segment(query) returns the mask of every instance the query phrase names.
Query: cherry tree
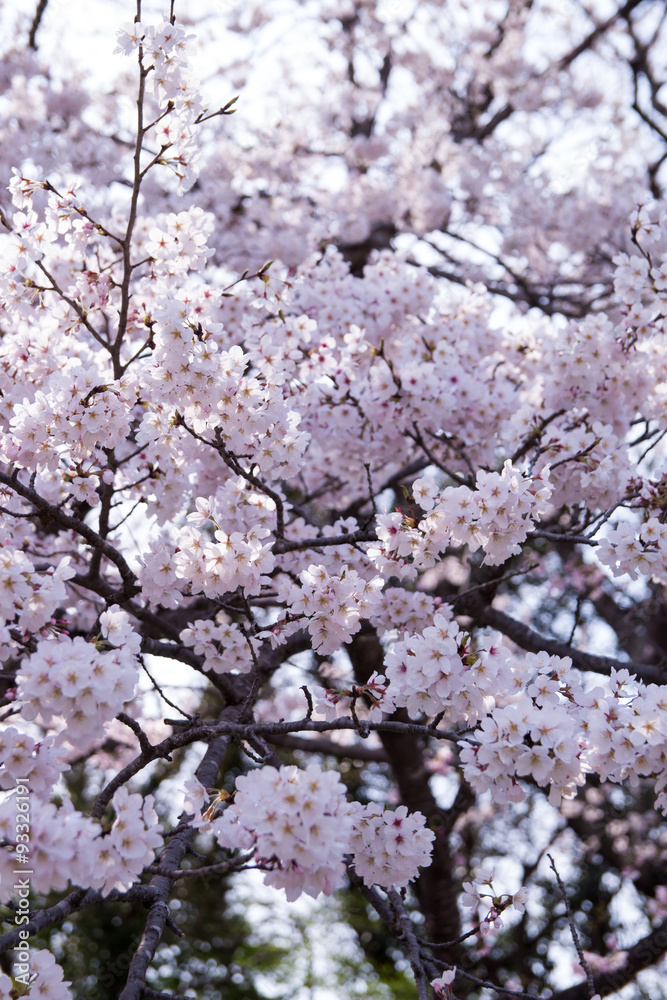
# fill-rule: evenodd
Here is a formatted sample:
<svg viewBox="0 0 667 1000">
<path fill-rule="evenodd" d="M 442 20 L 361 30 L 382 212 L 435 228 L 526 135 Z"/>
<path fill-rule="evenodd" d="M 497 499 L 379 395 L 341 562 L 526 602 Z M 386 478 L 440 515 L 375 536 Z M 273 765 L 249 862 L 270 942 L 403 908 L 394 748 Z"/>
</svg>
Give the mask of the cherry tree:
<svg viewBox="0 0 667 1000">
<path fill-rule="evenodd" d="M 177 903 L 208 888 L 259 877 L 284 908 L 305 896 L 318 900 L 354 893 L 364 906 L 360 952 L 381 923 L 412 972 L 417 997 L 658 997 L 667 937 L 667 851 L 666 496 L 667 274 L 665 10 L 662 3 L 353 0 L 197 5 L 107 4 L 103 33 L 115 80 L 109 88 L 69 71 L 63 5 L 5 10 L 0 296 L 0 647 L 3 661 L 0 802 L 2 912 L 0 997 L 102 997 L 103 977 L 70 984 L 59 929 L 79 934 L 120 902 L 143 924 L 124 966 L 120 998 L 222 996 L 206 978 L 166 992 L 160 972 L 166 944 L 182 936 Z"/>
</svg>

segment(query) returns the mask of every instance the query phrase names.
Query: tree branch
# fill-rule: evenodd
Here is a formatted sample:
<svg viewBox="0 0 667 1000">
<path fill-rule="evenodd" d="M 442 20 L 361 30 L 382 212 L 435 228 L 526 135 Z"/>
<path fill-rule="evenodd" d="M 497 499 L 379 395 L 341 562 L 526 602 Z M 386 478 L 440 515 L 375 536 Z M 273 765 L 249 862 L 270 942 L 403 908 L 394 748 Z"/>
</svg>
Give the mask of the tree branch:
<svg viewBox="0 0 667 1000">
<path fill-rule="evenodd" d="M 667 666 L 630 662 L 593 654 L 578 650 L 564 642 L 543 636 L 528 626 L 512 618 L 503 612 L 488 606 L 484 606 L 479 599 L 467 599 L 459 603 L 455 598 L 454 603 L 457 613 L 468 615 L 474 619 L 477 624 L 493 627 L 511 639 L 523 649 L 532 652 L 545 651 L 552 655 L 571 658 L 573 665 L 580 669 L 608 676 L 613 669 L 618 670 L 626 669 L 646 683 L 664 683 L 667 678 Z"/>
</svg>

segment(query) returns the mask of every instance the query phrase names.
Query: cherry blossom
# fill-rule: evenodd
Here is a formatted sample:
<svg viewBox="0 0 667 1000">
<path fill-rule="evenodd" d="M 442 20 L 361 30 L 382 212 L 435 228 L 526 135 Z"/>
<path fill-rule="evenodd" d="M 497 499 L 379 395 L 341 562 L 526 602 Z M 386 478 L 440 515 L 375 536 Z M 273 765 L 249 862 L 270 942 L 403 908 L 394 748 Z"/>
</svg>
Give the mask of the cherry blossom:
<svg viewBox="0 0 667 1000">
<path fill-rule="evenodd" d="M 577 914 L 566 912 L 587 997 L 630 983 L 666 950 L 655 935 L 662 914 L 663 816 L 667 814 L 667 685 L 664 674 L 664 584 L 667 581 L 667 233 L 664 102 L 666 33 L 655 4 L 629 4 L 610 12 L 571 4 L 295 2 L 210 5 L 199 22 L 172 3 L 167 11 L 138 2 L 134 23 L 100 25 L 116 80 L 102 89 L 82 75 L 73 77 L 67 51 L 69 31 L 46 59 L 39 49 L 49 27 L 42 3 L 33 22 L 5 28 L 0 185 L 0 865 L 9 915 L 18 856 L 30 856 L 31 931 L 57 935 L 62 917 L 112 901 L 149 908 L 120 1000 L 161 985 L 158 949 L 174 885 L 185 898 L 193 866 L 203 878 L 236 877 L 236 868 L 261 871 L 289 902 L 354 887 L 406 950 L 420 996 L 453 997 L 454 977 L 470 976 L 475 989 L 559 994 L 566 988 L 515 936 L 562 941 L 556 901 L 572 898 Z M 605 943 L 606 954 L 580 946 L 602 941 L 609 916 L 584 897 L 583 858 L 600 882 L 588 896 L 632 890 L 639 917 L 628 949 Z M 69 997 L 67 957 L 32 949 L 29 996 Z M 542 824 L 549 830 L 571 895 L 542 863 Z M 29 801 L 30 837 L 21 841 L 16 817 Z M 23 940 L 17 924 L 1 929 L 8 948 Z M 508 861 L 525 874 L 503 891 Z M 71 766 L 86 774 L 73 793 Z M 16 990 L 1 974 L 0 995 Z"/>
</svg>

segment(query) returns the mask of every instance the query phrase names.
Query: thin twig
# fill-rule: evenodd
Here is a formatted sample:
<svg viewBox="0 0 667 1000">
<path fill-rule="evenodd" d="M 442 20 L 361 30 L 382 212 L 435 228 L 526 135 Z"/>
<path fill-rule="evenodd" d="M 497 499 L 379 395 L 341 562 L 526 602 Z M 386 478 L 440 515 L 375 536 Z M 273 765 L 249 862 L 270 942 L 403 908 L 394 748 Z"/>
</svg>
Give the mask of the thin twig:
<svg viewBox="0 0 667 1000">
<path fill-rule="evenodd" d="M 166 696 L 164 692 L 148 670 L 145 664 L 143 657 L 139 657 L 143 669 L 152 683 L 155 689 L 164 702 L 181 714 L 188 720 L 192 721 L 192 716 L 183 710 Z"/>
<path fill-rule="evenodd" d="M 547 855 L 550 862 L 550 866 L 555 875 L 563 902 L 565 907 L 567 919 L 571 934 L 577 953 L 581 967 L 585 971 L 589 994 L 589 1000 L 592 1000 L 596 992 L 592 972 L 584 954 L 564 885 L 557 869 L 552 854 Z"/>
</svg>

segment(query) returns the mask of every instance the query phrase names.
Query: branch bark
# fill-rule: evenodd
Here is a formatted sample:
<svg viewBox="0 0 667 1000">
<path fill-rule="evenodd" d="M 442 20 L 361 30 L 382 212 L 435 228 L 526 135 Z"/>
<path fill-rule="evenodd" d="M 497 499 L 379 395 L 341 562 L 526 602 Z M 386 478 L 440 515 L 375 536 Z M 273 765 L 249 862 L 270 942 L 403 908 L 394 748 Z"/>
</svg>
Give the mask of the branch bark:
<svg viewBox="0 0 667 1000">
<path fill-rule="evenodd" d="M 484 604 L 479 596 L 475 595 L 455 603 L 457 613 L 468 615 L 479 625 L 485 625 L 496 629 L 511 639 L 523 649 L 532 652 L 545 651 L 550 654 L 562 657 L 570 657 L 574 666 L 582 670 L 607 675 L 613 670 L 626 669 L 646 683 L 663 684 L 667 678 L 667 666 L 625 661 L 581 651 L 562 641 L 543 636 L 529 626 L 490 606 Z"/>
<path fill-rule="evenodd" d="M 157 874 L 151 880 L 150 885 L 157 897 L 151 905 L 142 938 L 130 964 L 127 982 L 118 1000 L 139 1000 L 144 990 L 146 973 L 161 939 L 170 914 L 168 901 L 183 857 L 189 848 L 196 831 L 189 824 L 171 839 L 160 859 L 159 865 L 161 870 L 168 870 L 170 874 Z M 215 738 L 210 744 L 196 772 L 197 777 L 206 788 L 214 786 L 229 743 L 229 736 Z M 239 706 L 230 706 L 222 710 L 221 718 L 235 720 L 240 712 Z"/>
</svg>

